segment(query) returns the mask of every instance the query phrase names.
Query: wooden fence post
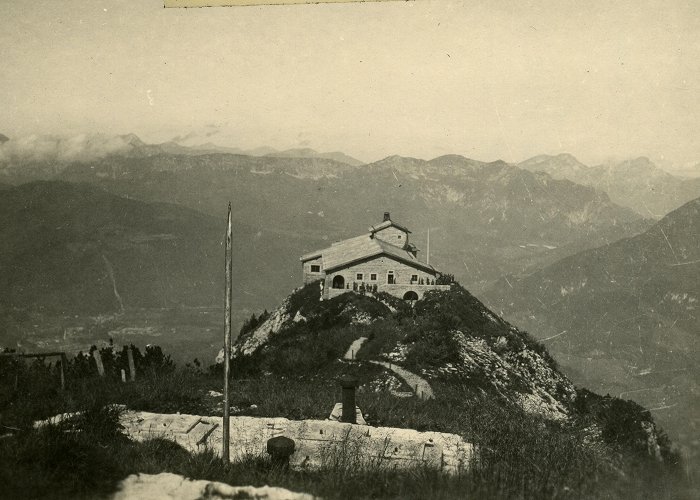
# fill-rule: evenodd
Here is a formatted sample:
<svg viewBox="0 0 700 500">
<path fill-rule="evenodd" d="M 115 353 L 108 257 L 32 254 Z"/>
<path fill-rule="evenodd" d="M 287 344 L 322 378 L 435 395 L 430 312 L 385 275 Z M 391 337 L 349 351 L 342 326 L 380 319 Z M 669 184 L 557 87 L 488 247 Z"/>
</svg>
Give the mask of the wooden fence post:
<svg viewBox="0 0 700 500">
<path fill-rule="evenodd" d="M 65 391 L 65 371 L 67 364 L 67 358 L 65 354 L 61 354 L 60 359 L 60 369 L 61 385 L 61 389 Z"/>
<path fill-rule="evenodd" d="M 0 357 L 27 358 L 38 358 L 43 365 L 46 357 L 53 357 L 60 356 L 60 365 L 56 365 L 60 368 L 61 389 L 64 390 L 66 385 L 66 371 L 68 364 L 65 352 L 49 352 L 45 353 L 38 353 L 34 354 L 20 353 L 0 353 Z M 17 390 L 19 381 L 19 369 L 15 373 L 14 389 Z"/>
<path fill-rule="evenodd" d="M 136 370 L 134 360 L 132 347 L 130 345 L 127 350 L 128 361 L 130 373 L 130 381 L 134 382 L 136 379 Z"/>
<path fill-rule="evenodd" d="M 99 350 L 97 350 L 97 349 L 93 351 L 93 356 L 96 362 L 98 372 L 101 377 L 105 377 L 105 373 L 104 368 Z"/>
<path fill-rule="evenodd" d="M 68 362 L 67 357 L 65 353 L 61 353 L 60 355 L 61 363 L 61 377 L 62 389 L 65 389 L 65 377 L 66 371 L 68 367 Z"/>
</svg>

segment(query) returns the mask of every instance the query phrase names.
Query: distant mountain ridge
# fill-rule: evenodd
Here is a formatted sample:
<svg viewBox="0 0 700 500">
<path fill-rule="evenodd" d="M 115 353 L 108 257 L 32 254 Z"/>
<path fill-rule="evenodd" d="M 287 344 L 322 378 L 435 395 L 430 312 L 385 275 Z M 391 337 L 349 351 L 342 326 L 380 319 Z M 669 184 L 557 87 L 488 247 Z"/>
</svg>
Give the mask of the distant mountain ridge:
<svg viewBox="0 0 700 500">
<path fill-rule="evenodd" d="M 199 145 L 185 145 L 171 141 L 158 144 L 147 144 L 134 134 L 111 137 L 97 134 L 93 136 L 79 136 L 75 138 L 46 137 L 34 136 L 31 141 L 0 141 L 0 182 L 18 183 L 55 177 L 68 163 L 99 161 L 114 156 L 137 158 L 165 155 L 202 156 L 217 154 L 275 158 L 320 159 L 332 160 L 339 164 L 356 167 L 366 164 L 342 152 L 329 152 L 321 153 L 309 148 L 299 148 L 279 151 L 269 147 L 246 149 L 216 145 L 211 142 Z M 700 195 L 700 177 L 692 178 L 676 177 L 660 169 L 647 158 L 642 157 L 617 163 L 589 167 L 567 153 L 556 155 L 540 155 L 518 163 L 517 167 L 534 172 L 545 172 L 556 180 L 567 180 L 607 192 L 613 202 L 631 208 L 644 217 L 657 219 L 686 202 Z M 434 164 L 459 155 L 447 155 L 428 161 Z M 472 160 L 472 165 L 494 165 L 500 162 L 487 163 Z M 390 162 L 390 157 L 373 164 Z M 35 142 L 37 151 L 31 150 Z M 416 162 L 426 162 L 415 158 Z"/>
<path fill-rule="evenodd" d="M 321 153 L 309 148 L 303 148 L 281 151 L 268 147 L 262 147 L 246 150 L 241 148 L 221 146 L 211 143 L 187 146 L 174 141 L 170 141 L 158 144 L 149 144 L 140 139 L 136 134 L 130 133 L 114 136 L 99 134 L 82 134 L 70 137 L 47 135 L 35 135 L 24 137 L 14 141 L 0 134 L 0 178 L 4 177 L 16 183 L 46 178 L 47 172 L 57 173 L 73 161 L 83 163 L 105 159 L 114 156 L 133 158 L 147 157 L 161 155 L 184 155 L 193 156 L 215 154 L 230 154 L 250 156 L 263 156 L 318 159 L 330 159 L 344 165 L 357 166 L 365 163 L 341 152 L 331 152 Z"/>
<path fill-rule="evenodd" d="M 278 269 L 295 269 L 297 256 L 352 234 L 360 234 L 385 210 L 416 231 L 414 236 L 424 252 L 427 229 L 431 228 L 431 264 L 450 269 L 469 287 L 476 291 L 507 273 L 524 273 L 581 250 L 640 232 L 650 223 L 634 212 L 612 203 L 606 194 L 588 187 L 517 168 L 501 161 L 487 163 L 451 154 L 429 160 L 392 156 L 364 166 L 354 166 L 327 158 L 309 157 L 313 152 L 302 150 L 254 156 L 218 152 L 197 154 L 177 144 L 147 145 L 132 133 L 120 137 L 119 152 L 88 161 L 55 162 L 38 160 L 0 165 L 0 183 L 17 184 L 34 180 L 61 180 L 95 184 L 113 193 L 148 202 L 172 202 L 218 217 L 231 199 L 237 221 L 280 239 L 267 249 Z M 275 278 L 285 288 L 298 282 L 292 272 Z"/>
<path fill-rule="evenodd" d="M 267 147 L 262 147 L 251 149 L 245 149 L 220 146 L 212 143 L 208 143 L 200 145 L 186 146 L 173 142 L 166 142 L 158 145 L 162 152 L 172 154 L 196 155 L 211 154 L 215 154 L 219 153 L 261 157 L 294 158 L 314 158 L 329 159 L 341 163 L 353 166 L 363 165 L 363 162 L 341 152 L 334 152 L 320 153 L 310 148 L 302 148 L 279 151 L 273 148 Z"/>
<path fill-rule="evenodd" d="M 582 185 L 590 186 L 608 193 L 613 201 L 633 209 L 646 217 L 660 218 L 672 210 L 700 195 L 700 179 L 686 179 L 674 176 L 657 167 L 649 158 L 644 157 L 590 167 L 580 162 L 570 154 L 542 155 L 531 158 L 517 164 L 519 168 L 537 172 L 544 172 L 556 179 L 567 179 Z"/>
<path fill-rule="evenodd" d="M 278 157 L 299 158 L 321 158 L 330 159 L 335 161 L 353 166 L 363 165 L 365 163 L 341 152 L 331 152 L 321 153 L 309 148 L 300 148 L 298 149 L 292 149 L 281 151 L 268 153 L 264 156 Z"/>
<path fill-rule="evenodd" d="M 457 156 L 447 156 L 428 161 L 394 156 L 359 168 L 321 158 L 256 157 L 224 154 L 190 156 L 178 155 L 160 155 L 129 158 L 114 156 L 89 164 L 73 163 L 55 177 L 72 182 L 89 182 L 115 193 L 147 201 L 169 201 L 220 217 L 230 199 L 233 203 L 235 216 L 241 223 L 258 227 L 263 234 L 273 234 L 285 240 L 269 250 L 276 254 L 274 269 L 297 269 L 299 255 L 353 234 L 361 234 L 385 211 L 391 211 L 398 220 L 412 229 L 419 247 L 423 251 L 427 228 L 431 227 L 431 263 L 451 269 L 469 286 L 478 288 L 508 272 L 522 272 L 580 250 L 640 232 L 649 224 L 633 211 L 614 205 L 604 193 L 566 181 L 553 180 L 548 175 L 528 172 L 500 162 L 484 163 Z M 285 287 L 298 281 L 293 272 L 294 279 L 284 278 Z"/>
</svg>

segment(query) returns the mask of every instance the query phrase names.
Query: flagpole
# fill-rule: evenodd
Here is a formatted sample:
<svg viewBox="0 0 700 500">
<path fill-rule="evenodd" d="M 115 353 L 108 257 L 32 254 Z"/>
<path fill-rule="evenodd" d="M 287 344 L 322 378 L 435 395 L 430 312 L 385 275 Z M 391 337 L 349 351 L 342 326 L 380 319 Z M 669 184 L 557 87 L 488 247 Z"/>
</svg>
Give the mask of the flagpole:
<svg viewBox="0 0 700 500">
<path fill-rule="evenodd" d="M 428 226 L 427 235 L 427 239 L 426 262 L 428 265 L 430 262 L 430 229 Z"/>
<path fill-rule="evenodd" d="M 231 339 L 232 287 L 232 233 L 231 204 L 229 201 L 228 210 L 228 215 L 226 236 L 225 259 L 225 326 L 224 349 L 224 379 L 223 402 L 223 441 L 222 458 L 225 463 L 230 463 L 229 443 L 230 439 L 230 414 L 229 391 Z"/>
</svg>

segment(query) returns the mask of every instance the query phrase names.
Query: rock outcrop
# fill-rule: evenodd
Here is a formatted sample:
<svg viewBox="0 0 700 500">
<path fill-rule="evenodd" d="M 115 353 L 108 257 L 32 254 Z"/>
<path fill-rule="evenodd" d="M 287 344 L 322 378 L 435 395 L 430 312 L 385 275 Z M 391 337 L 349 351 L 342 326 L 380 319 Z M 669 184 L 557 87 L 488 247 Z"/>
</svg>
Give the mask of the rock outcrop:
<svg viewBox="0 0 700 500">
<path fill-rule="evenodd" d="M 314 500 L 313 496 L 308 494 L 293 492 L 283 488 L 266 486 L 259 487 L 247 486 L 233 486 L 223 483 L 204 480 L 196 480 L 188 479 L 180 475 L 171 473 L 149 474 L 140 473 L 130 475 L 119 484 L 119 490 L 112 498 L 116 500 L 146 499 L 153 500 L 198 500 L 204 498 L 212 500 L 239 499 L 278 500 Z"/>
</svg>

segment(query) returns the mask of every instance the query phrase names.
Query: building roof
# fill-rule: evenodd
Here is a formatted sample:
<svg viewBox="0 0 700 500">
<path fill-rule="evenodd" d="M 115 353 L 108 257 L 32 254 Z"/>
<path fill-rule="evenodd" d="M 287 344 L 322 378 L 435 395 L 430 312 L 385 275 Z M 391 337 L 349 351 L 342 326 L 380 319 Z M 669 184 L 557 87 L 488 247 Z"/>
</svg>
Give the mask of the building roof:
<svg viewBox="0 0 700 500">
<path fill-rule="evenodd" d="M 366 234 L 364 235 L 337 242 L 328 248 L 303 255 L 300 260 L 304 262 L 322 256 L 323 271 L 329 271 L 358 261 L 377 256 L 386 255 L 409 265 L 430 272 L 437 272 L 433 267 L 418 260 L 410 251 L 383 241 Z"/>
<path fill-rule="evenodd" d="M 389 219 L 382 222 L 382 223 L 375 226 L 371 226 L 369 229 L 371 235 L 381 230 L 392 226 L 397 228 L 407 233 L 411 233 L 411 231 L 401 225 L 396 223 Z"/>
</svg>

